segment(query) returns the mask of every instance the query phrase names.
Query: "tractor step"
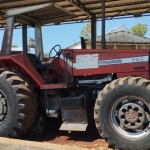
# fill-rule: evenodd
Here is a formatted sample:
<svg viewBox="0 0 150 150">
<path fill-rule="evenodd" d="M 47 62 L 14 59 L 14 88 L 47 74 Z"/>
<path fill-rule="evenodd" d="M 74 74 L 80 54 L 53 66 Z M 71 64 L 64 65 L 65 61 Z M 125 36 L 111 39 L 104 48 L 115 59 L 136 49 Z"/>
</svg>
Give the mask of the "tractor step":
<svg viewBox="0 0 150 150">
<path fill-rule="evenodd" d="M 63 123 L 60 128 L 59 130 L 72 131 L 86 131 L 86 130 L 88 123 Z"/>
</svg>

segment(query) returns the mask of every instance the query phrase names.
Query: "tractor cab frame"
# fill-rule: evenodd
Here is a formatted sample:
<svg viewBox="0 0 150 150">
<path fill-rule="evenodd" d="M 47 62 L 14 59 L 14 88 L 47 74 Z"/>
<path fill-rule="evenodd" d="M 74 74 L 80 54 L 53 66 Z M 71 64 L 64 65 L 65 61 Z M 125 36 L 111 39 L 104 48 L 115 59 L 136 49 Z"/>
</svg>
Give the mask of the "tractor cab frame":
<svg viewBox="0 0 150 150">
<path fill-rule="evenodd" d="M 34 19 L 30 17 L 26 17 L 24 13 L 28 13 L 32 12 L 33 14 L 37 12 L 38 11 L 42 11 L 45 9 L 55 9 L 61 11 L 59 12 L 64 12 L 68 18 L 72 17 L 75 15 L 63 9 L 52 3 L 48 3 L 50 4 L 45 4 L 34 6 L 26 7 L 8 11 L 6 14 L 7 19 L 6 20 L 6 24 L 2 45 L 1 52 L 1 56 L 9 57 L 11 59 L 17 59 L 14 61 L 18 61 L 17 64 L 24 65 L 28 66 L 29 67 L 25 67 L 25 72 L 29 72 L 30 75 L 34 81 L 34 85 L 41 88 L 42 89 L 55 89 L 66 88 L 70 86 L 67 78 L 65 78 L 69 76 L 66 72 L 64 82 L 60 84 L 46 84 L 45 82 L 49 83 L 48 78 L 51 78 L 47 75 L 47 79 L 43 80 L 39 74 L 40 73 L 41 74 L 44 72 L 43 78 L 47 72 L 51 72 L 53 68 L 49 65 L 47 65 L 47 62 L 41 62 L 42 60 L 45 61 L 43 51 L 42 30 L 41 28 L 43 24 L 48 23 L 47 21 L 39 20 L 42 18 L 36 19 Z M 19 23 L 18 22 L 23 24 L 22 27 L 22 36 L 23 50 L 23 54 L 18 55 L 15 56 L 11 55 L 11 49 L 13 32 L 15 23 Z M 28 53 L 27 32 L 27 26 L 30 26 L 35 28 L 35 54 L 30 54 Z M 51 55 L 52 51 L 55 51 L 56 56 L 59 56 L 61 52 L 61 48 L 60 45 L 55 45 L 50 51 L 49 56 Z M 56 57 L 55 63 L 59 63 L 59 61 Z M 57 48 L 58 46 L 59 50 L 57 51 L 56 47 Z M 22 57 L 21 61 L 18 59 Z M 65 66 L 65 63 L 61 65 Z M 65 74 L 62 71 L 61 74 Z M 23 18 L 20 17 L 24 16 L 23 17 Z M 32 65 L 30 63 L 31 61 Z"/>
</svg>

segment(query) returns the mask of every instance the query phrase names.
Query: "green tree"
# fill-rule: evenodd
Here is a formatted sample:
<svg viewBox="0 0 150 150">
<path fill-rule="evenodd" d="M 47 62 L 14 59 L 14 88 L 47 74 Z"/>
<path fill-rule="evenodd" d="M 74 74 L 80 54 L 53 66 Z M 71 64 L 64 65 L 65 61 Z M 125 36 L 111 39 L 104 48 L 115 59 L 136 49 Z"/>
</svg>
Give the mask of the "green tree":
<svg viewBox="0 0 150 150">
<path fill-rule="evenodd" d="M 81 36 L 85 38 L 90 38 L 91 36 L 91 23 L 87 23 L 82 29 L 81 32 Z"/>
<path fill-rule="evenodd" d="M 138 24 L 132 27 L 131 27 L 130 31 L 135 34 L 141 37 L 145 37 L 144 36 L 147 32 L 148 30 L 147 25 L 138 23 Z"/>
<path fill-rule="evenodd" d="M 49 58 L 49 54 L 48 53 L 44 53 L 44 58 Z"/>
<path fill-rule="evenodd" d="M 16 45 L 12 45 L 12 47 L 18 48 L 18 46 Z"/>
</svg>

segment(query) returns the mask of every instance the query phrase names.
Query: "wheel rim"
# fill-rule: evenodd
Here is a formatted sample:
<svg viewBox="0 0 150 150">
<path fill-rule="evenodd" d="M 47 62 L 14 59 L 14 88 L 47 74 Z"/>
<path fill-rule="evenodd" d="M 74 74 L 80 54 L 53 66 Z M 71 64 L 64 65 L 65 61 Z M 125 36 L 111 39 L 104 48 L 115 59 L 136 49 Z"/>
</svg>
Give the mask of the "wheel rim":
<svg viewBox="0 0 150 150">
<path fill-rule="evenodd" d="M 128 139 L 132 139 L 143 138 L 149 134 L 150 132 L 150 128 L 149 119 L 150 109 L 148 105 L 142 97 L 129 94 L 131 95 L 122 96 L 116 99 L 110 108 L 110 115 L 109 113 L 110 122 L 113 128 L 122 136 Z"/>
<path fill-rule="evenodd" d="M 3 92 L 1 90 L 0 93 L 0 124 L 1 124 L 5 121 L 7 114 L 7 101 L 5 96 Z"/>
</svg>

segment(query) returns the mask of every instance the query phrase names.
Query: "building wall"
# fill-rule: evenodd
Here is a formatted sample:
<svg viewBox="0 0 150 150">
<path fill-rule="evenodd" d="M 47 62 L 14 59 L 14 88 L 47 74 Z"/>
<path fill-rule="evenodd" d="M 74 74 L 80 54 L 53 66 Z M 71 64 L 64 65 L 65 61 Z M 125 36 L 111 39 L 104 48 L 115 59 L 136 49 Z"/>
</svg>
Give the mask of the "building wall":
<svg viewBox="0 0 150 150">
<path fill-rule="evenodd" d="M 111 34 L 106 34 L 106 37 L 107 49 L 150 49 L 150 40 L 149 38 L 141 37 L 138 36 L 129 32 L 123 31 L 118 31 L 120 32 L 109 33 Z M 97 37 L 97 45 L 96 43 L 97 49 L 101 49 L 101 45 L 100 40 L 101 42 L 101 37 Z M 90 39 L 86 42 L 87 44 L 87 48 L 90 49 L 91 49 L 91 43 Z"/>
<path fill-rule="evenodd" d="M 125 31 L 117 31 L 119 32 L 115 32 L 107 34 L 106 33 L 107 49 L 149 49 L 150 51 L 150 40 L 149 38 L 141 37 L 138 36 L 129 32 Z M 99 35 L 96 40 L 97 40 L 97 41 L 96 45 L 97 49 L 101 49 L 101 38 Z M 75 49 L 81 49 L 81 44 L 80 42 L 73 45 L 68 48 Z M 86 42 L 87 49 L 91 49 L 91 39 L 87 39 Z"/>
<path fill-rule="evenodd" d="M 136 43 L 112 43 L 110 42 L 106 44 L 107 49 L 149 49 L 150 51 L 150 42 L 149 44 L 145 43 L 145 44 L 140 43 L 134 44 Z M 101 49 L 101 43 L 96 43 L 96 49 Z M 87 49 L 91 49 L 91 43 L 86 43 L 87 47 Z"/>
</svg>

